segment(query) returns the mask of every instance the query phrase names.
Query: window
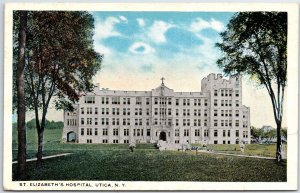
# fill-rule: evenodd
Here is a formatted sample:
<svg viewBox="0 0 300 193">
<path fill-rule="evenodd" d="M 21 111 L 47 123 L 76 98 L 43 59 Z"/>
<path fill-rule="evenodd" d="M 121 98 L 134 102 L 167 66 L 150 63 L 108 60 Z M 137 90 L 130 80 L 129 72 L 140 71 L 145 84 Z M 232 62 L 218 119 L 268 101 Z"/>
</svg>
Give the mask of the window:
<svg viewBox="0 0 300 193">
<path fill-rule="evenodd" d="M 109 115 L 109 108 L 106 108 L 106 114 Z"/>
<path fill-rule="evenodd" d="M 218 110 L 214 110 L 214 116 L 218 116 Z"/>
<path fill-rule="evenodd" d="M 176 119 L 175 124 L 177 127 L 179 125 L 179 121 L 180 120 Z"/>
<path fill-rule="evenodd" d="M 124 140 L 124 144 L 128 144 L 129 142 L 129 140 Z"/>
<path fill-rule="evenodd" d="M 238 127 L 239 127 L 239 120 L 236 120 L 235 122 L 235 126 Z"/>
<path fill-rule="evenodd" d="M 142 103 L 142 98 L 140 97 L 136 97 L 136 105 L 141 105 Z"/>
<path fill-rule="evenodd" d="M 236 110 L 236 117 L 239 117 L 239 110 Z"/>
<path fill-rule="evenodd" d="M 194 106 L 197 106 L 197 99 L 194 99 Z"/>
<path fill-rule="evenodd" d="M 201 99 L 198 99 L 198 106 L 201 106 Z"/>
<path fill-rule="evenodd" d="M 201 119 L 198 119 L 198 126 L 201 126 Z"/>
<path fill-rule="evenodd" d="M 226 130 L 223 130 L 223 137 L 226 137 Z"/>
<path fill-rule="evenodd" d="M 176 116 L 180 115 L 179 114 L 179 109 L 176 109 Z"/>
<path fill-rule="evenodd" d="M 227 136 L 230 137 L 231 131 L 229 129 L 227 132 Z"/>
<path fill-rule="evenodd" d="M 218 102 L 217 101 L 219 100 L 215 99 L 214 100 L 214 106 L 218 106 Z"/>
<path fill-rule="evenodd" d="M 112 115 L 115 115 L 116 113 L 115 108 L 112 108 Z"/>
<path fill-rule="evenodd" d="M 214 96 L 218 96 L 218 90 L 214 90 Z"/>
<path fill-rule="evenodd" d="M 85 96 L 85 103 L 87 103 L 94 104 L 95 102 L 95 96 Z"/>
<path fill-rule="evenodd" d="M 129 136 L 129 129 L 124 129 L 124 136 Z"/>
<path fill-rule="evenodd" d="M 87 139 L 87 143 L 92 143 L 92 139 Z"/>
<path fill-rule="evenodd" d="M 248 131 L 243 131 L 243 138 L 248 138 Z"/>
<path fill-rule="evenodd" d="M 154 104 L 157 105 L 158 103 L 158 98 L 154 98 Z"/>
<path fill-rule="evenodd" d="M 204 101 L 204 106 L 208 106 L 208 100 L 206 98 Z"/>
<path fill-rule="evenodd" d="M 151 130 L 149 129 L 147 129 L 147 133 L 146 134 L 147 136 L 151 136 Z"/>
<path fill-rule="evenodd" d="M 84 125 L 84 118 L 81 118 L 81 125 Z"/>
<path fill-rule="evenodd" d="M 230 141 L 228 140 L 227 144 L 230 144 Z"/>
<path fill-rule="evenodd" d="M 191 105 L 190 104 L 190 99 L 187 99 L 187 106 Z"/>
<path fill-rule="evenodd" d="M 81 134 L 83 137 L 84 133 L 84 128 L 81 128 Z"/>
<path fill-rule="evenodd" d="M 171 99 L 172 98 L 168 98 L 168 105 L 171 105 L 172 104 Z"/>
<path fill-rule="evenodd" d="M 184 129 L 184 136 L 189 136 L 189 130 L 188 129 Z"/>
<path fill-rule="evenodd" d="M 92 107 L 87 107 L 86 110 L 86 114 L 90 115 L 90 114 L 94 113 L 92 111 Z"/>
<path fill-rule="evenodd" d="M 87 128 L 87 135 L 92 135 L 92 128 Z"/>
<path fill-rule="evenodd" d="M 115 128 L 114 130 L 113 128 L 113 136 L 118 136 L 119 134 L 119 130 Z"/>
<path fill-rule="evenodd" d="M 142 115 L 142 108 L 139 108 L 139 115 Z"/>
<path fill-rule="evenodd" d="M 158 115 L 158 108 L 155 108 L 154 111 L 154 115 Z"/>
<path fill-rule="evenodd" d="M 130 108 L 127 108 L 127 115 L 130 115 Z"/>
<path fill-rule="evenodd" d="M 237 89 L 235 92 L 235 96 L 238 97 L 239 97 L 239 91 Z"/>
<path fill-rule="evenodd" d="M 221 127 L 225 126 L 224 125 L 224 120 L 221 120 Z"/>
<path fill-rule="evenodd" d="M 218 125 L 218 120 L 214 120 L 214 126 L 217 127 Z"/>
<path fill-rule="evenodd" d="M 127 118 L 127 125 L 130 125 L 130 118 Z"/>
<path fill-rule="evenodd" d="M 98 135 L 98 129 L 96 127 L 94 130 L 94 135 Z"/>
<path fill-rule="evenodd" d="M 126 105 L 126 98 L 123 98 L 123 105 Z"/>
<path fill-rule="evenodd" d="M 84 108 L 82 106 L 81 110 L 81 114 L 84 114 Z"/>
<path fill-rule="evenodd" d="M 176 106 L 180 105 L 179 104 L 179 99 L 176 99 Z"/>
<path fill-rule="evenodd" d="M 179 140 L 175 140 L 175 144 L 179 144 Z"/>
<path fill-rule="evenodd" d="M 214 130 L 214 137 L 218 137 L 218 130 Z"/>
<path fill-rule="evenodd" d="M 218 141 L 216 140 L 214 140 L 214 144 L 218 144 Z"/>
<path fill-rule="evenodd" d="M 139 124 L 141 127 L 142 123 L 142 119 L 139 119 Z"/>
<path fill-rule="evenodd" d="M 120 104 L 120 97 L 112 97 L 112 104 Z"/>
<path fill-rule="evenodd" d="M 234 102 L 236 103 L 236 107 L 239 107 L 239 101 L 237 100 Z"/>
<path fill-rule="evenodd" d="M 107 136 L 108 134 L 108 129 L 106 128 L 104 128 L 102 134 L 103 136 Z"/>
<path fill-rule="evenodd" d="M 235 132 L 236 137 L 239 137 L 239 130 L 236 130 L 236 134 Z"/>
<path fill-rule="evenodd" d="M 109 104 L 109 99 L 110 98 L 106 97 L 106 104 Z"/>
<path fill-rule="evenodd" d="M 187 126 L 190 126 L 190 119 L 187 119 Z"/>
<path fill-rule="evenodd" d="M 105 104 L 105 98 L 103 97 L 101 97 L 101 103 L 104 104 Z"/>
<path fill-rule="evenodd" d="M 205 109 L 204 112 L 204 116 L 207 117 L 207 109 Z"/>
<path fill-rule="evenodd" d="M 150 109 L 146 109 L 146 115 L 150 115 Z"/>
<path fill-rule="evenodd" d="M 175 136 L 178 137 L 179 137 L 179 129 L 175 129 Z"/>
<path fill-rule="evenodd" d="M 98 118 L 95 118 L 95 125 L 98 125 Z"/>
<path fill-rule="evenodd" d="M 209 134 L 208 130 L 204 130 L 204 137 L 208 137 L 209 135 Z"/>
<path fill-rule="evenodd" d="M 186 104 L 186 99 L 183 99 L 183 106 L 187 105 Z"/>
<path fill-rule="evenodd" d="M 95 114 L 98 114 L 98 109 L 99 108 L 95 107 Z"/>
<path fill-rule="evenodd" d="M 103 139 L 102 142 L 103 143 L 108 143 L 108 140 L 107 139 Z"/>
<path fill-rule="evenodd" d="M 127 104 L 130 105 L 130 98 L 127 98 Z"/>
<path fill-rule="evenodd" d="M 183 119 L 183 126 L 186 126 L 186 119 Z"/>
<path fill-rule="evenodd" d="M 195 136 L 200 136 L 200 131 L 201 130 L 197 129 L 195 131 Z"/>
<path fill-rule="evenodd" d="M 207 119 L 205 119 L 204 122 L 204 126 L 208 126 L 207 121 Z"/>
<path fill-rule="evenodd" d="M 135 119 L 135 125 L 138 125 L 138 119 Z"/>
<path fill-rule="evenodd" d="M 168 115 L 172 115 L 171 110 L 169 107 L 168 111 Z"/>
<path fill-rule="evenodd" d="M 194 126 L 197 126 L 197 119 L 194 119 Z"/>
<path fill-rule="evenodd" d="M 146 98 L 146 105 L 149 105 L 150 103 L 150 98 Z"/>
<path fill-rule="evenodd" d="M 115 144 L 119 143 L 118 140 L 119 139 L 114 139 L 113 142 Z"/>
</svg>

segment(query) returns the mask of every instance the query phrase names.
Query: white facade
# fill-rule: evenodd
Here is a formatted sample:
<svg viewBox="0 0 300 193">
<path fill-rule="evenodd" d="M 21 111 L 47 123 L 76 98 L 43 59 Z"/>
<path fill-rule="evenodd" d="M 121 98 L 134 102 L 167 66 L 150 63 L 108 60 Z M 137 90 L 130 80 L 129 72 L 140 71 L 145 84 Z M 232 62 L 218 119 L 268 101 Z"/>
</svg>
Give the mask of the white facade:
<svg viewBox="0 0 300 193">
<path fill-rule="evenodd" d="M 128 143 L 132 142 L 141 143 L 155 143 L 159 140 L 163 140 L 169 143 L 182 143 L 237 144 L 241 142 L 250 143 L 250 109 L 242 104 L 242 83 L 240 77 L 231 77 L 229 80 L 223 79 L 221 75 L 211 74 L 201 80 L 201 92 L 176 92 L 164 85 L 163 78 L 161 85 L 151 91 L 123 91 L 103 89 L 96 87 L 94 91 L 80 98 L 74 112 L 64 112 L 64 122 L 63 141 L 67 142 L 71 141 L 81 143 Z"/>
</svg>

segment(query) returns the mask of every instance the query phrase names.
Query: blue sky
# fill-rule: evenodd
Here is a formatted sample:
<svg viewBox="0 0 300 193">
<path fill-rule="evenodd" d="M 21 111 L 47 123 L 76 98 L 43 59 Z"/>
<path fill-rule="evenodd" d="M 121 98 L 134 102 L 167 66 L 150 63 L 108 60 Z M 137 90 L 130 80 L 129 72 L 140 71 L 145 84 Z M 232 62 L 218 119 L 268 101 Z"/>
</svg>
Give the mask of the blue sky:
<svg viewBox="0 0 300 193">
<path fill-rule="evenodd" d="M 135 74 L 137 80 L 153 79 L 159 76 L 166 76 L 171 84 L 176 79 L 176 75 L 186 75 L 188 70 L 194 74 L 198 72 L 206 76 L 208 72 L 220 72 L 216 65 L 216 61 L 220 54 L 218 49 L 214 46 L 219 37 L 219 33 L 224 30 L 226 25 L 234 13 L 230 12 L 93 12 L 95 20 L 95 26 L 94 45 L 97 52 L 104 54 L 103 68 L 95 81 L 105 84 L 106 87 L 118 86 L 111 82 L 105 82 L 105 78 L 100 77 L 110 77 L 114 74 L 120 75 L 113 77 L 121 82 L 125 80 L 122 77 Z M 135 88 L 125 87 L 130 90 L 143 89 L 141 90 L 149 89 L 149 85 L 144 87 Z M 180 87 L 183 89 L 195 91 L 200 88 Z M 154 82 L 151 82 L 153 87 Z"/>
</svg>

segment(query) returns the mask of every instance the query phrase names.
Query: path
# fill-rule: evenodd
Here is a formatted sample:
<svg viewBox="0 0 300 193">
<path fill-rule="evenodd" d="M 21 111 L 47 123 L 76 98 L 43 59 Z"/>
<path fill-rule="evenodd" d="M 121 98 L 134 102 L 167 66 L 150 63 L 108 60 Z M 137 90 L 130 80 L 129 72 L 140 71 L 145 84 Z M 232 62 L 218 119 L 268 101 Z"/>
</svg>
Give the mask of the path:
<svg viewBox="0 0 300 193">
<path fill-rule="evenodd" d="M 60 154 L 48 156 L 43 157 L 43 160 L 57 157 L 66 156 L 71 154 L 73 153 L 63 153 L 65 154 Z M 27 159 L 26 162 L 36 161 L 38 159 L 36 158 L 30 158 L 32 159 Z M 17 162 L 18 161 L 13 161 L 12 164 L 16 164 Z"/>
<path fill-rule="evenodd" d="M 208 151 L 200 151 L 198 152 L 207 153 L 221 155 L 233 156 L 240 157 L 256 158 L 261 159 L 266 159 L 273 160 L 276 159 L 271 157 L 257 156 L 246 155 L 238 154 L 222 153 L 218 152 Z"/>
</svg>

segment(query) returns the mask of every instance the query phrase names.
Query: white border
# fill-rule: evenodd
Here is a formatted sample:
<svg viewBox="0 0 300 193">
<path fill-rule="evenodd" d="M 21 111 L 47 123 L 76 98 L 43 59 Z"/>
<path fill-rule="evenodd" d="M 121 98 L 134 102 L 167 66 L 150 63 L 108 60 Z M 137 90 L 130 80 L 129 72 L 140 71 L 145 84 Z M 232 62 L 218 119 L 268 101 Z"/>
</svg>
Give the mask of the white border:
<svg viewBox="0 0 300 193">
<path fill-rule="evenodd" d="M 80 3 L 11 3 L 5 4 L 5 27 L 4 38 L 5 42 L 4 53 L 4 135 L 3 185 L 5 190 L 297 190 L 298 152 L 298 53 L 299 9 L 298 4 L 292 3 L 159 3 L 155 2 L 153 3 L 90 3 L 88 4 Z M 288 101 L 287 109 L 288 133 L 289 144 L 288 145 L 287 182 L 192 182 L 121 182 L 109 181 L 101 182 L 113 184 L 118 183 L 119 187 L 98 188 L 76 187 L 48 187 L 30 186 L 24 187 L 19 185 L 20 182 L 11 180 L 12 172 L 12 134 L 11 130 L 12 124 L 12 46 L 12 14 L 13 10 L 67 10 L 112 11 L 188 11 L 224 12 L 228 11 L 232 12 L 245 11 L 284 11 L 288 12 L 288 92 L 286 100 Z M 26 183 L 44 182 L 57 183 L 58 181 L 31 181 Z M 79 181 L 94 184 L 101 181 Z M 126 187 L 120 187 L 122 183 L 126 183 Z M 59 181 L 65 184 L 72 181 Z"/>
</svg>

